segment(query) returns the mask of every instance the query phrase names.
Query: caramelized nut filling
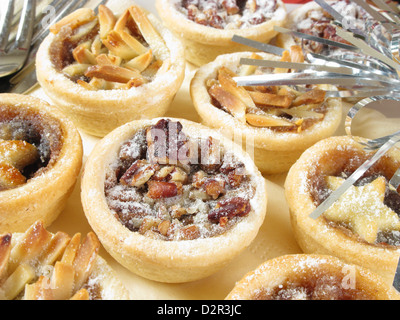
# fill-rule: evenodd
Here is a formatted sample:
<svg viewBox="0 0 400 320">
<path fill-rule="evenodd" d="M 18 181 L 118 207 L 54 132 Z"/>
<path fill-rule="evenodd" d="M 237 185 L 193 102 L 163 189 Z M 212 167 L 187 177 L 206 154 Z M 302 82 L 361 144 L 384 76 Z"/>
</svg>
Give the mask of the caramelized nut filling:
<svg viewBox="0 0 400 320">
<path fill-rule="evenodd" d="M 385 246 L 400 246 L 400 194 L 390 186 L 388 182 L 400 165 L 398 161 L 395 161 L 385 155 L 361 177 L 352 188 L 339 199 L 337 205 L 341 206 L 340 215 L 329 211 L 323 216 L 329 226 L 339 229 L 349 236 L 372 245 Z M 308 174 L 308 181 L 309 191 L 316 206 L 322 203 L 332 191 L 332 181 L 343 180 L 350 176 L 358 167 L 368 159 L 368 154 L 348 147 L 342 147 L 344 149 L 327 152 L 319 161 L 312 173 Z"/>
<path fill-rule="evenodd" d="M 254 293 L 253 300 L 370 300 L 374 298 L 369 293 L 357 288 L 353 288 L 350 286 L 345 286 L 343 275 L 330 272 L 322 269 L 323 270 L 308 270 L 308 272 L 299 272 L 299 274 L 293 274 L 281 284 L 272 288 L 262 288 Z"/>
<path fill-rule="evenodd" d="M 272 18 L 277 6 L 276 0 L 180 0 L 175 3 L 177 10 L 184 14 L 187 18 L 199 24 L 219 29 L 233 29 L 248 28 L 265 22 Z"/>
<path fill-rule="evenodd" d="M 137 87 L 149 82 L 153 79 L 163 63 L 164 58 L 157 51 L 167 51 L 164 41 L 154 28 L 142 10 L 136 6 L 131 6 L 119 17 L 114 16 L 110 9 L 100 4 L 97 17 L 91 9 L 84 8 L 76 11 L 52 26 L 51 31 L 57 36 L 50 47 L 50 54 L 52 62 L 57 71 L 61 72 L 70 79 L 88 90 L 129 89 L 133 87 Z M 154 42 L 158 42 L 156 50 L 150 45 Z"/>
<path fill-rule="evenodd" d="M 61 128 L 57 120 L 42 114 L 2 105 L 0 109 L 0 190 L 4 190 L 14 188 L 24 184 L 29 180 L 47 171 L 56 161 L 62 146 L 62 135 Z"/>
<path fill-rule="evenodd" d="M 121 146 L 118 157 L 107 169 L 105 184 L 105 195 L 110 209 L 123 225 L 130 230 L 153 238 L 167 240 L 189 240 L 216 236 L 226 231 L 250 213 L 251 209 L 250 201 L 254 195 L 255 188 L 246 173 L 244 164 L 228 151 L 222 149 L 217 140 L 211 137 L 204 139 L 191 138 L 187 136 L 181 123 L 163 119 L 154 125 L 139 131 Z"/>
<path fill-rule="evenodd" d="M 307 12 L 305 18 L 298 22 L 296 26 L 297 31 L 333 41 L 349 44 L 349 43 L 337 35 L 334 25 L 332 25 L 333 17 L 327 12 L 318 8 Z M 340 0 L 329 4 L 335 9 L 335 10 L 347 18 L 349 22 L 353 25 L 355 29 L 361 30 L 365 30 L 366 20 L 369 16 L 361 7 L 349 0 Z M 316 53 L 327 54 L 333 50 L 338 51 L 339 49 L 317 42 L 311 40 L 295 38 L 298 43 L 302 45 L 305 50 Z"/>
<path fill-rule="evenodd" d="M 327 92 L 317 87 L 310 87 L 304 92 L 300 92 L 289 86 L 266 86 L 244 87 L 238 86 L 233 78 L 240 75 L 261 74 L 275 72 L 286 72 L 289 70 L 266 70 L 266 68 L 243 65 L 234 71 L 224 67 L 218 69 L 216 79 L 209 79 L 206 84 L 208 92 L 211 98 L 211 103 L 216 107 L 230 114 L 241 122 L 254 127 L 270 128 L 272 130 L 280 132 L 300 132 L 306 130 L 324 119 L 327 109 L 325 96 Z M 281 60 L 288 61 L 303 61 L 304 59 L 301 48 L 297 46 L 293 46 L 290 52 L 286 51 Z M 256 59 L 262 58 L 254 52 L 251 58 Z"/>
</svg>

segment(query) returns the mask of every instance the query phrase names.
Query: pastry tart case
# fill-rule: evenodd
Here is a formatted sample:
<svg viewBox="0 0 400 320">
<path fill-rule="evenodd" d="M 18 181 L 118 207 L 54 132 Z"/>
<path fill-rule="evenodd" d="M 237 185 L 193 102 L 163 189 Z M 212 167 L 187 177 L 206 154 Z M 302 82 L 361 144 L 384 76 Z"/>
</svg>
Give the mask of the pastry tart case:
<svg viewBox="0 0 400 320">
<path fill-rule="evenodd" d="M 267 213 L 264 221 L 251 244 L 221 269 L 203 279 L 181 283 L 168 283 L 147 279 L 132 272 L 118 262 L 101 246 L 100 255 L 115 272 L 118 278 L 128 290 L 131 299 L 207 299 L 225 299 L 233 289 L 236 283 L 252 270 L 255 270 L 266 261 L 281 256 L 304 253 L 294 235 L 290 219 L 289 208 L 285 195 L 284 184 L 288 173 L 263 175 L 268 193 Z M 58 217 L 47 229 L 51 232 L 63 231 L 69 234 L 81 233 L 86 234 L 93 230 L 85 216 L 81 201 L 81 184 L 76 184 L 64 209 Z M 183 119 L 199 123 L 203 122 L 195 108 L 190 96 L 190 83 L 197 70 L 193 65 L 187 64 L 183 83 L 173 99 L 165 117 Z M 377 130 L 386 130 L 389 126 L 396 125 L 397 119 L 389 119 L 384 117 L 379 113 L 372 110 L 364 116 L 377 125 Z M 85 164 L 90 154 L 100 139 L 80 129 L 83 145 L 83 163 Z M 344 129 L 345 116 L 352 104 L 344 102 L 342 113 L 342 120 L 333 136 L 339 136 L 347 135 Z M 41 87 L 29 94 L 51 103 L 51 99 Z M 135 2 L 155 14 L 157 13 L 153 2 L 139 0 Z M 356 128 L 361 136 L 367 136 L 370 128 L 363 126 L 362 121 L 360 125 Z M 127 1 L 121 1 L 111 0 L 110 3 L 117 8 L 123 8 Z M 299 6 L 287 4 L 288 11 Z M 81 181 L 82 173 L 78 177 L 78 181 Z"/>
</svg>

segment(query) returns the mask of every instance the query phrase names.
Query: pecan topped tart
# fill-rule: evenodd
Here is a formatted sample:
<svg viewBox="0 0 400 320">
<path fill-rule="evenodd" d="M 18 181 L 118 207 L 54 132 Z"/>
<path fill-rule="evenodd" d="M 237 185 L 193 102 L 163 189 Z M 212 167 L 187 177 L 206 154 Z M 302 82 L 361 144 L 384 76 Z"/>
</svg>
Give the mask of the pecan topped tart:
<svg viewBox="0 0 400 320">
<path fill-rule="evenodd" d="M 7 233 L 0 236 L 0 300 L 110 300 L 129 299 L 128 292 L 105 261 L 98 254 L 101 245 L 92 231 L 84 238 L 79 232 L 71 237 L 63 232 L 52 233 L 46 230 L 42 221 L 37 221 L 23 233 Z"/>
<path fill-rule="evenodd" d="M 198 279 L 214 273 L 250 244 L 263 221 L 266 209 L 266 197 L 265 182 L 249 156 L 237 145 L 208 128 L 186 120 L 164 118 L 151 120 L 134 121 L 115 130 L 104 138 L 89 156 L 82 181 L 82 201 L 84 210 L 89 222 L 106 249 L 123 265 L 132 271 L 149 279 L 165 282 L 183 282 Z"/>
<path fill-rule="evenodd" d="M 400 300 L 400 294 L 392 287 L 386 284 L 383 278 L 367 269 L 357 265 L 349 264 L 329 255 L 296 254 L 277 257 L 267 261 L 254 270 L 245 275 L 235 286 L 225 299 L 230 300 Z"/>
<path fill-rule="evenodd" d="M 286 69 L 259 67 L 240 64 L 241 58 L 263 59 L 275 61 L 303 62 L 304 58 L 301 48 L 293 45 L 290 50 L 284 52 L 282 57 L 261 53 L 244 52 L 222 55 L 213 62 L 203 66 L 197 71 L 190 85 L 190 91 L 194 105 L 204 124 L 210 127 L 222 129 L 225 133 L 231 136 L 242 136 L 247 149 L 253 149 L 255 162 L 262 173 L 269 174 L 279 173 L 287 171 L 304 150 L 315 142 L 332 134 L 336 131 L 341 119 L 341 100 L 336 98 L 326 98 L 326 89 L 335 90 L 333 87 L 320 85 L 316 86 L 309 86 L 303 91 L 299 91 L 292 87 L 284 85 L 276 86 L 238 86 L 235 80 L 237 76 L 259 75 L 291 71 Z"/>
<path fill-rule="evenodd" d="M 15 94 L 0 94 L 0 232 L 23 232 L 38 219 L 42 219 L 47 227 L 58 215 L 62 211 L 79 175 L 82 162 L 82 144 L 80 136 L 73 123 L 69 120 L 56 108 L 36 98 Z"/>
<path fill-rule="evenodd" d="M 186 59 L 198 67 L 213 60 L 219 55 L 239 51 L 249 50 L 249 48 L 231 41 L 233 35 L 238 35 L 262 42 L 268 42 L 278 33 L 274 30 L 274 26 L 283 26 L 286 20 L 286 9 L 284 3 L 280 0 L 160 0 L 156 0 L 156 6 L 157 10 L 164 24 L 184 41 Z"/>
<path fill-rule="evenodd" d="M 289 13 L 286 27 L 295 31 L 330 40 L 346 44 L 350 44 L 336 34 L 336 30 L 333 24 L 334 18 L 314 1 L 311 1 L 302 5 Z M 330 0 L 326 2 L 336 11 L 347 19 L 344 23 L 350 24 L 351 28 L 365 32 L 367 24 L 366 19 L 372 18 L 365 10 L 352 1 L 346 0 Z M 330 55 L 337 53 L 344 52 L 343 49 L 307 39 L 303 39 L 280 33 L 277 37 L 277 43 L 284 48 L 288 48 L 294 44 L 301 45 L 305 51 L 325 55 Z"/>
<path fill-rule="evenodd" d="M 123 123 L 136 119 L 157 117 L 164 114 L 183 81 L 185 69 L 185 63 L 182 44 L 167 29 L 163 28 L 153 15 L 145 13 L 140 7 L 132 4 L 120 14 L 115 13 L 108 7 L 100 4 L 98 15 L 90 8 L 80 8 L 50 27 L 50 34 L 41 45 L 36 58 L 38 81 L 51 100 L 74 120 L 79 127 L 93 135 L 102 136 Z"/>
<path fill-rule="evenodd" d="M 390 179 L 400 166 L 400 155 L 399 150 L 395 148 L 391 150 L 376 163 L 330 207 L 320 216 L 315 219 L 309 216 L 313 211 L 320 204 L 335 190 L 360 166 L 373 155 L 373 152 L 366 152 L 361 145 L 349 136 L 328 138 L 317 143 L 306 151 L 289 171 L 285 185 L 285 191 L 290 211 L 292 225 L 297 241 L 305 253 L 320 253 L 334 255 L 348 262 L 364 266 L 383 276 L 389 281 L 393 281 L 394 276 L 400 254 L 400 194 L 389 183 Z"/>
</svg>

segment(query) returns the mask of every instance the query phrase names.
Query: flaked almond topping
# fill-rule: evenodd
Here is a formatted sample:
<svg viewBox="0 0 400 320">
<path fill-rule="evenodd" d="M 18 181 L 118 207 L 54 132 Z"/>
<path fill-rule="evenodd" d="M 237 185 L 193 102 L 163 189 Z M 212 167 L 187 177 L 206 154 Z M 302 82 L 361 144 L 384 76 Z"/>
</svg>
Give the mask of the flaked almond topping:
<svg viewBox="0 0 400 320">
<path fill-rule="evenodd" d="M 99 14 L 98 15 L 100 27 L 100 33 L 99 31 L 100 37 L 101 39 L 105 39 L 107 35 L 114 27 L 117 20 L 111 10 L 107 7 L 103 5 L 99 5 L 98 10 Z"/>
<path fill-rule="evenodd" d="M 72 50 L 72 56 L 75 62 L 67 66 L 63 65 L 62 71 L 74 81 L 87 90 L 107 90 L 118 89 L 125 90 L 144 85 L 156 76 L 156 72 L 167 72 L 170 66 L 169 57 L 169 51 L 162 38 L 153 27 L 147 16 L 139 7 L 133 6 L 125 10 L 123 14 L 117 19 L 110 9 L 101 4 L 97 18 L 91 9 L 80 9 L 68 16 L 52 27 L 53 33 L 57 34 L 66 25 L 73 31 L 69 38 L 71 43 L 77 45 Z M 106 80 L 108 83 L 89 82 L 94 78 Z M 112 68 L 113 66 L 123 68 L 119 69 Z"/>
<path fill-rule="evenodd" d="M 291 122 L 278 117 L 273 116 L 268 114 L 246 114 L 246 118 L 247 122 L 253 126 L 258 127 L 291 127 L 295 125 Z"/>
<path fill-rule="evenodd" d="M 206 84 L 208 92 L 212 99 L 212 103 L 229 113 L 239 121 L 257 127 L 280 127 L 279 130 L 299 132 L 311 126 L 314 122 L 319 121 L 324 118 L 325 110 L 318 107 L 325 101 L 326 94 L 324 90 L 318 88 L 314 88 L 306 92 L 300 92 L 288 86 L 238 86 L 234 79 L 236 73 L 226 67 L 219 67 L 216 79 L 207 79 Z M 304 56 L 301 46 L 292 46 L 290 50 L 284 51 L 280 61 L 295 62 L 304 62 Z M 242 65 L 239 69 L 239 75 L 250 75 L 258 72 L 257 66 Z M 290 70 L 283 68 L 275 68 L 273 72 L 277 73 L 284 72 L 290 72 Z M 260 55 L 253 53 L 250 58 L 257 59 L 261 59 Z M 312 121 L 303 121 L 308 118 Z M 303 109 L 295 109 L 301 106 Z M 314 109 L 320 109 L 315 112 Z"/>
<path fill-rule="evenodd" d="M 109 81 L 121 83 L 126 83 L 133 79 L 143 79 L 140 72 L 133 70 L 112 65 L 96 65 L 91 67 L 85 72 L 85 76 L 90 78 L 95 77 L 103 79 Z"/>
<path fill-rule="evenodd" d="M 281 108 L 289 108 L 292 104 L 293 99 L 289 95 L 265 93 L 261 92 L 254 91 L 250 91 L 249 94 L 255 103 L 259 105 L 266 106 L 271 106 Z"/>
<path fill-rule="evenodd" d="M 239 99 L 234 95 L 219 85 L 213 85 L 209 90 L 210 95 L 226 110 L 230 113 L 241 122 L 245 122 L 246 105 Z"/>
<path fill-rule="evenodd" d="M 52 26 L 50 28 L 50 32 L 54 33 L 52 34 L 57 34 L 63 27 L 68 25 L 72 28 L 70 29 L 75 29 L 81 25 L 82 25 L 95 19 L 96 17 L 93 10 L 88 8 L 80 8 L 75 11 L 69 15 L 65 17 Z"/>
<path fill-rule="evenodd" d="M 302 94 L 296 98 L 293 102 L 292 106 L 297 106 L 305 104 L 315 104 L 324 102 L 326 93 L 325 91 L 320 89 L 315 88 Z"/>
</svg>

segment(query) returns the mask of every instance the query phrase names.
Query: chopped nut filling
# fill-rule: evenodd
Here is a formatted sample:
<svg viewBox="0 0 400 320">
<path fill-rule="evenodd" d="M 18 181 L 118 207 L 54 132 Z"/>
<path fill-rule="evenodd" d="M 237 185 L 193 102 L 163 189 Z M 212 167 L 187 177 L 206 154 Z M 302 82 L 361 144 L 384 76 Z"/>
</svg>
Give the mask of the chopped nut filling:
<svg viewBox="0 0 400 320">
<path fill-rule="evenodd" d="M 296 23 L 297 31 L 315 36 L 326 39 L 348 44 L 348 42 L 337 35 L 335 27 L 331 22 L 334 21 L 333 17 L 327 12 L 318 8 L 307 12 L 305 17 Z M 348 19 L 347 22 L 352 24 L 352 28 L 359 30 L 365 30 L 366 20 L 369 16 L 361 7 L 349 0 L 341 0 L 330 3 L 331 7 Z M 341 50 L 324 44 L 310 40 L 296 38 L 297 42 L 302 45 L 305 50 L 316 53 L 326 54 L 334 50 Z"/>
<path fill-rule="evenodd" d="M 106 175 L 105 194 L 109 207 L 114 214 L 128 229 L 153 238 L 167 240 L 189 240 L 216 236 L 226 231 L 251 212 L 250 201 L 254 195 L 255 188 L 246 173 L 244 164 L 228 151 L 222 149 L 217 140 L 211 137 L 204 139 L 191 138 L 186 135 L 180 122 L 162 119 L 154 125 L 139 131 L 121 146 L 118 157 L 109 167 Z"/>
<path fill-rule="evenodd" d="M 163 56 L 157 52 L 167 51 L 164 41 L 154 28 L 143 11 L 138 6 L 130 6 L 120 17 L 116 17 L 107 6 L 100 5 L 97 17 L 92 10 L 85 8 L 77 10 L 54 25 L 49 30 L 57 36 L 51 46 L 51 56 L 52 62 L 56 69 L 72 80 L 88 90 L 128 89 L 140 86 L 151 81 L 159 70 L 163 63 Z M 153 43 L 157 43 L 157 49 L 152 48 Z"/>
<path fill-rule="evenodd" d="M 273 288 L 262 288 L 255 292 L 253 299 L 256 300 L 371 300 L 372 298 L 370 294 L 357 288 L 353 288 L 350 286 L 344 286 L 344 278 L 338 275 L 322 270 L 311 270 L 306 273 L 302 272 L 299 276 L 294 276 L 287 280 L 283 283 Z"/>
<path fill-rule="evenodd" d="M 177 10 L 183 13 L 189 19 L 199 24 L 219 29 L 233 29 L 248 28 L 265 22 L 272 18 L 276 9 L 277 4 L 276 0 L 178 0 L 180 1 L 175 1 Z"/>
<path fill-rule="evenodd" d="M 14 188 L 23 185 L 29 180 L 41 174 L 51 167 L 55 162 L 62 146 L 61 129 L 57 121 L 48 117 L 30 112 L 16 109 L 12 109 L 7 106 L 0 106 L 0 190 L 5 190 Z"/>
<path fill-rule="evenodd" d="M 94 233 L 89 233 L 81 242 L 81 236 L 78 232 L 72 238 L 62 232 L 52 234 L 45 229 L 42 222 L 38 221 L 23 234 L 12 242 L 13 234 L 0 235 L 0 298 L 8 300 L 64 300 L 68 299 L 77 300 L 92 300 L 101 299 L 101 285 L 98 279 L 91 274 L 94 266 L 100 245 Z"/>
<path fill-rule="evenodd" d="M 350 236 L 355 237 L 360 241 L 366 242 L 372 245 L 387 246 L 400 246 L 400 196 L 397 190 L 390 186 L 388 182 L 396 169 L 396 165 L 385 157 L 370 169 L 323 215 L 329 226 L 338 228 Z M 324 158 L 320 162 L 337 160 L 332 172 L 319 172 L 318 168 L 309 178 L 309 189 L 316 205 L 321 203 L 348 177 L 367 159 L 367 155 L 352 150 L 342 151 L 336 150 L 337 154 L 326 154 L 332 159 Z"/>
<path fill-rule="evenodd" d="M 225 111 L 233 116 L 240 121 L 254 127 L 267 127 L 276 131 L 289 132 L 300 132 L 309 128 L 316 123 L 323 120 L 327 111 L 325 95 L 325 91 L 316 87 L 310 87 L 306 92 L 300 92 L 289 86 L 266 86 L 244 87 L 238 86 L 233 78 L 240 75 L 262 74 L 266 72 L 265 68 L 243 65 L 234 71 L 222 66 L 218 71 L 216 79 L 209 79 L 206 84 L 213 105 Z M 290 52 L 286 50 L 281 60 L 297 62 L 304 60 L 301 48 L 297 46 L 293 46 Z M 251 58 L 256 59 L 262 58 L 254 52 Z M 273 72 L 288 72 L 276 68 Z"/>
</svg>

